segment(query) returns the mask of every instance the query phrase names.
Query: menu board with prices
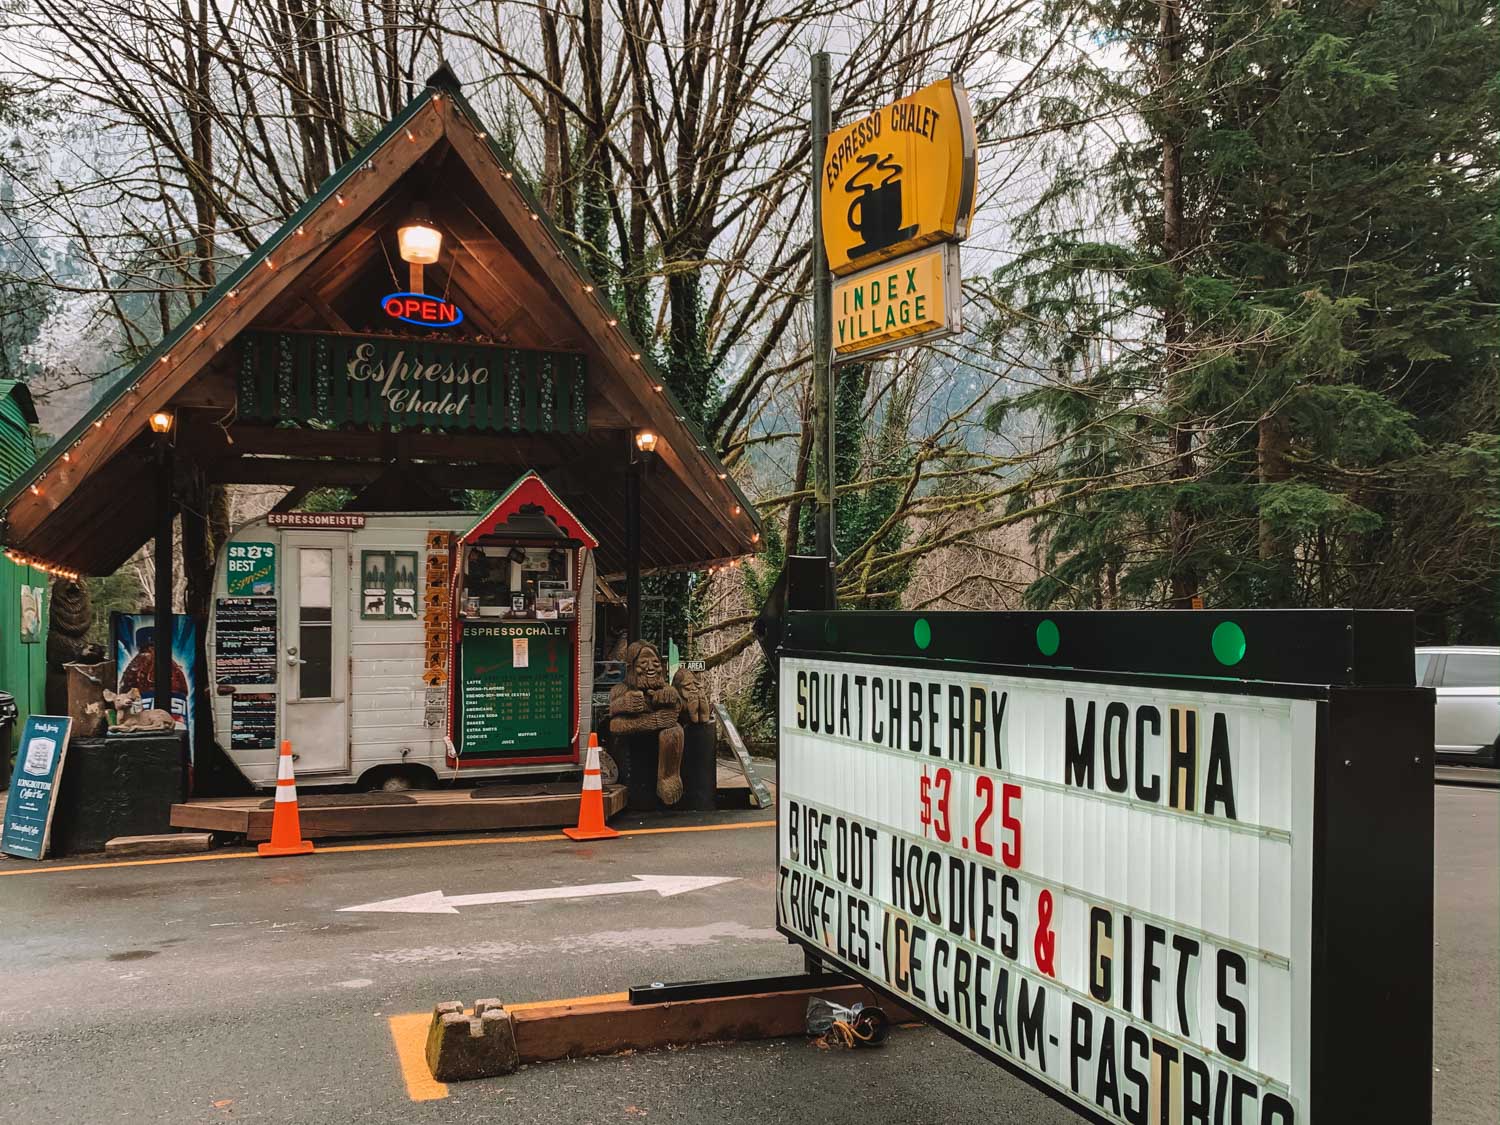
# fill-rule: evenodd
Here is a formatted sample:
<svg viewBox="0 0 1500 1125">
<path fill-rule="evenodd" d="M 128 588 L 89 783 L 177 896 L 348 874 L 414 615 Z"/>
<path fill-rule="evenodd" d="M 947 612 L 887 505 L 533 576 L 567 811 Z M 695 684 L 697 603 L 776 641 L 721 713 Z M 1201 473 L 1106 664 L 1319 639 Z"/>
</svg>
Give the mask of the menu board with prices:
<svg viewBox="0 0 1500 1125">
<path fill-rule="evenodd" d="M 277 676 L 277 603 L 274 597 L 216 598 L 215 617 L 214 671 L 216 685 L 237 684 L 275 684 Z"/>
<path fill-rule="evenodd" d="M 537 751 L 567 752 L 570 747 L 574 680 L 570 625 L 529 622 L 466 626 L 462 635 L 459 698 L 460 757 L 467 758 L 526 756 Z"/>
<path fill-rule="evenodd" d="M 276 749 L 276 712 L 277 696 L 273 693 L 237 693 L 231 700 L 231 747 L 234 751 Z"/>
</svg>

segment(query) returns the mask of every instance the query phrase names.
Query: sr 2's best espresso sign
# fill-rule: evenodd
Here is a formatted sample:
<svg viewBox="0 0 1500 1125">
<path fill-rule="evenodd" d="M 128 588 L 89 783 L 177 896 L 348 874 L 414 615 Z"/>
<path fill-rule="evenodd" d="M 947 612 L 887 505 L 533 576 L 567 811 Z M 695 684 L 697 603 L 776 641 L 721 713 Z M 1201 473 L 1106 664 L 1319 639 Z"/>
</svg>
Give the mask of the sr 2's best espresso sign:
<svg viewBox="0 0 1500 1125">
<path fill-rule="evenodd" d="M 1100 1120 L 1140 1124 L 1303 1125 L 1308 1119 L 1315 703 L 1305 700 L 974 674 L 787 657 L 781 661 L 778 921 L 781 929 L 875 984 L 989 1056 L 1005 1062 Z"/>
</svg>

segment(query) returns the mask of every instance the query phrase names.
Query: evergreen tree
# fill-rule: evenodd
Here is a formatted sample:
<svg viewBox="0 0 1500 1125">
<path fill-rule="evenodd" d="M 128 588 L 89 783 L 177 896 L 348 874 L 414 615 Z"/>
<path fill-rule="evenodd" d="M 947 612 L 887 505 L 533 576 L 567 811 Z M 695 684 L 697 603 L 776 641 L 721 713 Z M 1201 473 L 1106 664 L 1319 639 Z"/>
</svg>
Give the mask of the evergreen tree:
<svg viewBox="0 0 1500 1125">
<path fill-rule="evenodd" d="M 1128 119 L 1127 140 L 1100 158 L 1099 132 L 1088 130 L 1023 228 L 1031 251 L 997 280 L 1052 364 L 1053 383 L 1006 406 L 1034 408 L 1060 443 L 1056 466 L 1040 489 L 1058 504 L 1037 526 L 1048 543 L 1051 572 L 1028 592 L 1034 604 L 1182 604 L 1185 589 L 1224 605 L 1413 607 L 1426 638 L 1493 639 L 1495 579 L 1500 575 L 1497 474 L 1496 66 L 1500 42 L 1492 3 L 1412 1 L 1194 4 L 1163 0 L 1112 5 L 1061 3 L 1052 18 L 1090 21 L 1106 49 L 1073 60 L 1063 78 L 1078 97 L 1049 108 L 1060 117 Z M 1106 217 L 1124 220 L 1113 241 L 1054 225 L 1096 183 L 1108 188 Z"/>
</svg>

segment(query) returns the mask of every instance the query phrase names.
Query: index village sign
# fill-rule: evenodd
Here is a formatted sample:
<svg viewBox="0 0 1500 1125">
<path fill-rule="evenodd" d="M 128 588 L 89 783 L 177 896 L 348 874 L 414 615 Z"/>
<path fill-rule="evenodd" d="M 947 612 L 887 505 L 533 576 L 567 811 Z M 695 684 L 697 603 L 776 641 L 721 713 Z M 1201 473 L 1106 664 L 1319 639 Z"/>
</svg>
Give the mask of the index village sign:
<svg viewBox="0 0 1500 1125">
<path fill-rule="evenodd" d="M 840 358 L 862 357 L 955 333 L 961 329 L 961 275 L 957 243 L 967 237 L 974 206 L 977 164 L 975 131 L 965 90 L 958 79 L 948 77 L 830 134 L 820 182 L 823 243 L 830 269 L 837 279 L 833 288 L 833 348 Z"/>
</svg>

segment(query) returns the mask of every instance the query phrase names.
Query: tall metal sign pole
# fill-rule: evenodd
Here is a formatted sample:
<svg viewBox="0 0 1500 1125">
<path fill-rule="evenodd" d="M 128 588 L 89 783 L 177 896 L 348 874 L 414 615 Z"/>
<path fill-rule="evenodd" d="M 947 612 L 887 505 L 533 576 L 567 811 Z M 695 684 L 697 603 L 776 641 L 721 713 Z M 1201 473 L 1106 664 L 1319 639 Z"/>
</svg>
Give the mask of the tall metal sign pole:
<svg viewBox="0 0 1500 1125">
<path fill-rule="evenodd" d="M 828 136 L 831 128 L 830 93 L 830 59 L 826 51 L 812 54 L 812 81 L 811 160 L 814 184 L 813 197 L 812 276 L 813 304 L 813 389 L 815 537 L 816 553 L 826 558 L 831 572 L 834 566 L 834 414 L 832 316 L 832 282 L 823 236 L 822 180 Z"/>
</svg>

